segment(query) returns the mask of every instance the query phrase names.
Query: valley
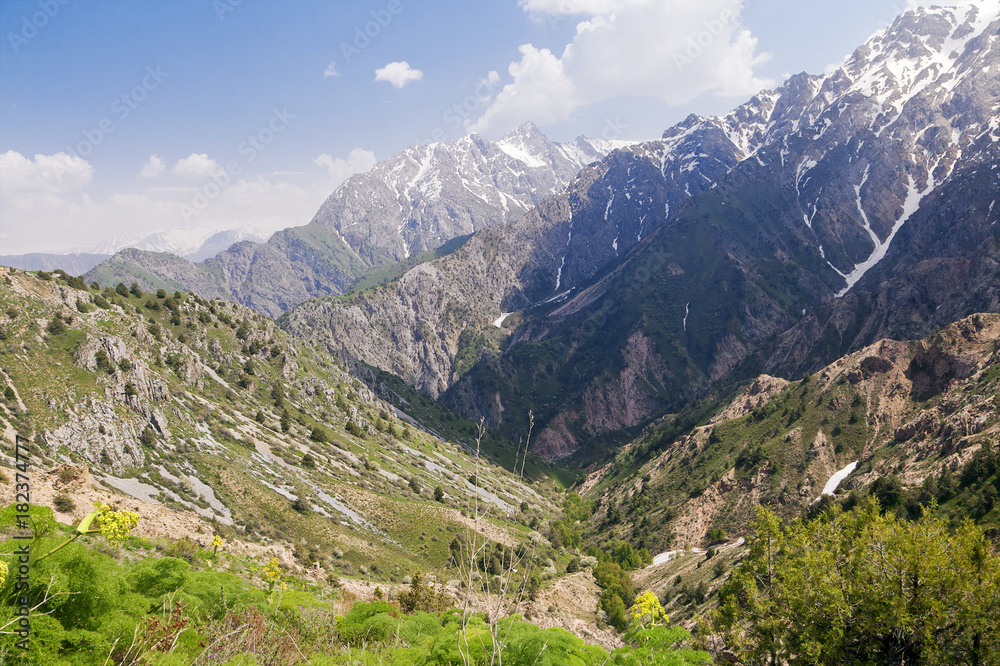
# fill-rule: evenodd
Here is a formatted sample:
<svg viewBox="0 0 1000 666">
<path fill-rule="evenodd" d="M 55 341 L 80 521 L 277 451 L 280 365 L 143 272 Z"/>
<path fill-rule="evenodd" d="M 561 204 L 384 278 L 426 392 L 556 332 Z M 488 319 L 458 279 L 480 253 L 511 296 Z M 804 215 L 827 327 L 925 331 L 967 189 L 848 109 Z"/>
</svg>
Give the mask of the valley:
<svg viewBox="0 0 1000 666">
<path fill-rule="evenodd" d="M 0 267 L 0 664 L 238 665 L 355 664 L 685 664 L 998 663 L 1000 651 L 1000 210 L 1000 8 L 979 4 L 910 8 L 822 74 L 795 73 L 719 116 L 690 115 L 651 140 L 599 139 L 551 140 L 529 121 L 493 140 L 473 130 L 459 139 L 412 145 L 339 182 L 308 224 L 275 231 L 246 225 L 209 235 L 173 230 L 91 254 L 17 256 L 26 268 Z M 374 78 L 397 89 L 424 74 L 399 61 Z M 323 79 L 341 77 L 331 62 Z"/>
</svg>

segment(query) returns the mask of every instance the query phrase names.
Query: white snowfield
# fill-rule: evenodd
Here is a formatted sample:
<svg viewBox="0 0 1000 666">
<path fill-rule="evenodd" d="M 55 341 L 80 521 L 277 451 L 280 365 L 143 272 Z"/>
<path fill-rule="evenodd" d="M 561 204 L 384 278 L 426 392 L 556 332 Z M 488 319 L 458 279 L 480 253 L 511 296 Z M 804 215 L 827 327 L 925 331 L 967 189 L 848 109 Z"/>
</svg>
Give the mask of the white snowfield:
<svg viewBox="0 0 1000 666">
<path fill-rule="evenodd" d="M 854 471 L 858 464 L 858 461 L 854 461 L 830 477 L 823 489 L 821 495 L 832 495 L 839 486 L 842 481 Z"/>
<path fill-rule="evenodd" d="M 660 566 L 672 560 L 687 554 L 704 554 L 707 550 L 699 548 L 692 548 L 688 550 L 676 550 L 666 551 L 653 557 L 652 564 L 647 566 L 646 569 Z M 746 541 L 742 536 L 733 542 L 724 544 L 719 546 L 713 547 L 716 552 L 733 548 L 743 545 Z"/>
</svg>

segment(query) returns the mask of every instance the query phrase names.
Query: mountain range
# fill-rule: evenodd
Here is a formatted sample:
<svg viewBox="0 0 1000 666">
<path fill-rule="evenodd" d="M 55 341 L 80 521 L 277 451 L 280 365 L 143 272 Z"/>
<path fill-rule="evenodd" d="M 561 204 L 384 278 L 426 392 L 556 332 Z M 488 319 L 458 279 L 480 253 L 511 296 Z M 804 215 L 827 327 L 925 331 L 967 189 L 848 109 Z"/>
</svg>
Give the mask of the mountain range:
<svg viewBox="0 0 1000 666">
<path fill-rule="evenodd" d="M 59 267 L 75 275 L 85 273 L 123 249 L 130 248 L 156 253 L 169 253 L 196 262 L 212 257 L 237 242 L 247 240 L 259 243 L 265 242 L 276 229 L 267 229 L 256 226 L 237 226 L 229 229 L 206 228 L 188 229 L 170 229 L 149 233 L 139 233 L 109 238 L 94 247 L 78 249 L 68 253 L 31 253 L 19 255 L 0 255 L 0 264 L 24 270 L 38 270 L 51 271 Z"/>
<path fill-rule="evenodd" d="M 1000 130 L 1000 21 L 995 10 L 975 6 L 961 9 L 921 9 L 903 14 L 827 75 L 798 74 L 720 118 L 691 117 L 665 132 L 662 139 L 620 149 L 582 171 L 563 193 L 551 196 L 518 221 L 478 233 L 453 254 L 416 268 L 372 292 L 305 303 L 281 320 L 286 329 L 324 343 L 335 352 L 393 372 L 467 416 L 522 432 L 530 409 L 543 427 L 535 446 L 544 455 L 557 458 L 579 451 L 585 460 L 624 441 L 651 418 L 716 391 L 728 391 L 762 371 L 796 377 L 883 337 L 914 338 L 970 313 L 1000 309 L 996 194 Z"/>
<path fill-rule="evenodd" d="M 581 137 L 569 144 L 552 143 L 530 122 L 494 142 L 473 134 L 453 142 L 411 146 L 338 186 L 308 225 L 281 230 L 264 242 L 241 241 L 197 264 L 169 254 L 131 249 L 123 250 L 91 270 L 85 278 L 103 283 L 136 282 L 147 288 L 184 289 L 244 304 L 274 317 L 308 299 L 343 292 L 371 269 L 434 249 L 453 238 L 516 219 L 547 195 L 561 190 L 583 165 L 601 158 L 611 149 L 629 143 L 623 140 L 592 140 Z"/>
<path fill-rule="evenodd" d="M 165 233 L 102 248 L 115 253 L 80 278 L 69 274 L 97 255 L 80 255 L 56 269 L 39 255 L 37 273 L 0 266 L 0 480 L 29 478 L 36 550 L 31 575 L 50 581 L 31 616 L 37 663 L 223 660 L 259 654 L 261 663 L 360 659 L 458 663 L 465 631 L 513 662 L 830 663 L 861 660 L 988 663 L 997 648 L 1000 500 L 1000 5 L 983 4 L 906 11 L 824 75 L 797 74 L 718 117 L 689 116 L 652 141 L 550 141 L 530 122 L 495 142 L 479 136 L 407 148 L 338 186 L 308 224 L 254 239 Z M 0 530 L 14 535 L 23 512 L 19 503 L 0 514 Z M 5 483 L 5 504 L 21 501 L 16 483 Z M 775 638 L 775 612 L 791 629 Z"/>
<path fill-rule="evenodd" d="M 761 372 L 794 378 L 883 338 L 916 338 L 969 314 L 1000 310 L 996 229 L 1000 124 L 1000 22 L 996 8 L 972 6 L 907 11 L 825 75 L 798 74 L 720 117 L 689 117 L 652 142 L 578 141 L 555 145 L 529 123 L 494 143 L 474 134 L 454 142 L 412 146 L 339 186 L 307 226 L 279 231 L 265 243 L 240 242 L 198 265 L 168 254 L 125 249 L 84 276 L 105 284 L 136 282 L 145 288 L 181 289 L 243 303 L 276 318 L 286 330 L 321 345 L 358 370 L 366 366 L 392 373 L 464 416 L 510 433 L 525 431 L 530 411 L 541 425 L 535 450 L 550 459 L 576 454 L 582 463 L 614 450 L 653 419 L 707 396 L 728 393 Z"/>
</svg>

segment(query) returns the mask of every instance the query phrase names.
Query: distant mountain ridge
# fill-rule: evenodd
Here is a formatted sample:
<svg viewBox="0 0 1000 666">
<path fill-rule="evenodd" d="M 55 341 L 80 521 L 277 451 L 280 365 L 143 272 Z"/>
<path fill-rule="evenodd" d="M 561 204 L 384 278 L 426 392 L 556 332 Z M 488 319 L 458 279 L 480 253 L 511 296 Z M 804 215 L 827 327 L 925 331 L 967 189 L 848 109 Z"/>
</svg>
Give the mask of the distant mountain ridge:
<svg viewBox="0 0 1000 666">
<path fill-rule="evenodd" d="M 50 271 L 60 268 L 72 275 L 79 275 L 85 273 L 109 258 L 111 254 L 79 253 L 56 254 L 52 253 L 28 253 L 19 255 L 0 255 L 0 265 L 28 271 Z"/>
<path fill-rule="evenodd" d="M 144 232 L 109 238 L 90 248 L 81 248 L 67 253 L 30 253 L 18 255 L 0 255 L 0 265 L 26 270 L 52 270 L 60 267 L 75 276 L 85 273 L 124 249 L 134 249 L 157 253 L 170 253 L 194 262 L 201 261 L 217 254 L 237 242 L 247 240 L 260 243 L 266 242 L 275 230 L 254 226 L 238 226 L 228 229 L 205 228 L 189 229 L 167 229 L 152 233 Z"/>
<path fill-rule="evenodd" d="M 453 238 L 516 219 L 544 197 L 560 191 L 584 164 L 598 160 L 628 141 L 578 139 L 566 145 L 549 141 L 534 125 L 527 123 L 495 142 L 474 134 L 452 142 L 411 146 L 340 185 L 320 209 L 309 225 L 282 230 L 263 243 L 239 242 L 197 264 L 134 250 L 122 251 L 88 273 L 87 280 L 137 282 L 146 288 L 165 287 L 198 290 L 207 296 L 233 300 L 275 317 L 307 299 L 341 293 L 371 267 L 394 262 L 436 247 Z"/>
</svg>

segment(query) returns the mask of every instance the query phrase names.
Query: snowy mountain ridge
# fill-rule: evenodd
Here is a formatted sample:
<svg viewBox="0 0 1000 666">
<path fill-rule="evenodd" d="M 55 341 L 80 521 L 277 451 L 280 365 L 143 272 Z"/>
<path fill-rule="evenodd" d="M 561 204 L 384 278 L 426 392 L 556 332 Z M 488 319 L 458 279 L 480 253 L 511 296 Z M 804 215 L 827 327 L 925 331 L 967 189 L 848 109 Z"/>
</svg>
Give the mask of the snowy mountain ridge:
<svg viewBox="0 0 1000 666">
<path fill-rule="evenodd" d="M 1000 16 L 965 7 L 906 12 L 825 75 L 798 74 L 719 117 L 691 116 L 665 131 L 660 139 L 624 147 L 583 168 L 562 193 L 546 198 L 519 220 L 476 235 L 457 252 L 406 273 L 386 289 L 345 304 L 334 300 L 301 305 L 287 318 L 290 330 L 328 345 L 342 355 L 392 372 L 472 419 L 516 429 L 518 416 L 534 408 L 541 429 L 535 450 L 553 458 L 598 445 L 618 429 L 638 427 L 657 414 L 750 371 L 793 376 L 884 337 L 915 338 L 969 314 L 1000 309 L 996 193 L 999 189 Z M 499 329 L 510 334 L 498 351 L 483 344 L 481 361 L 470 366 L 477 336 L 489 342 Z M 450 313 L 465 312 L 456 324 Z"/>
<path fill-rule="evenodd" d="M 474 133 L 452 142 L 412 145 L 350 179 L 335 190 L 320 209 L 313 221 L 335 228 L 366 262 L 379 263 L 402 260 L 415 253 L 437 247 L 447 240 L 520 217 L 544 197 L 560 192 L 584 165 L 600 160 L 613 150 L 631 144 L 623 140 L 592 140 L 581 136 L 569 144 L 552 143 L 532 123 L 526 123 L 495 142 Z"/>
</svg>

